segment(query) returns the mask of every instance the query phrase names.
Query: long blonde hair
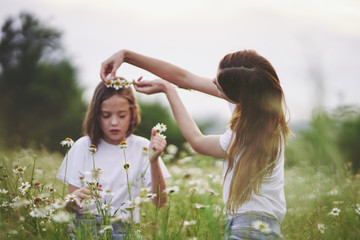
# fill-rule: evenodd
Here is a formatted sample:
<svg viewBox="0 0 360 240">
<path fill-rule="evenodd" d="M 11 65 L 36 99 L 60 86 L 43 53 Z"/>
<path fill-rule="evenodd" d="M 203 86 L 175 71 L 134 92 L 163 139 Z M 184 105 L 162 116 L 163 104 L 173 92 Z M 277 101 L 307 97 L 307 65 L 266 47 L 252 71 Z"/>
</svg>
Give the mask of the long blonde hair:
<svg viewBox="0 0 360 240">
<path fill-rule="evenodd" d="M 263 179 L 267 174 L 271 174 L 273 170 L 289 131 L 285 118 L 284 109 L 285 105 L 284 96 L 278 77 L 270 62 L 252 50 L 245 50 L 226 55 L 220 62 L 217 78 L 219 84 L 227 97 L 234 102 L 236 102 L 236 107 L 229 124 L 229 126 L 233 133 L 225 158 L 229 163 L 225 176 L 225 179 L 231 170 L 233 170 L 233 176 L 230 183 L 229 196 L 226 206 L 228 212 L 234 213 L 238 207 L 250 200 L 252 194 L 259 194 L 259 190 Z"/>
</svg>

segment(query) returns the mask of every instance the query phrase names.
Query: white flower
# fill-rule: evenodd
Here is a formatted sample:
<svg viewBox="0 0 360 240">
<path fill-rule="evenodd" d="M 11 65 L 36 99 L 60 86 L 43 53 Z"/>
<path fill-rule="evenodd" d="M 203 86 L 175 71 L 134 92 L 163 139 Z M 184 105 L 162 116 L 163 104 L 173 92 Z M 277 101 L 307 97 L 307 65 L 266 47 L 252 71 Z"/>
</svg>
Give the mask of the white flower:
<svg viewBox="0 0 360 240">
<path fill-rule="evenodd" d="M 333 208 L 329 214 L 329 215 L 338 216 L 341 210 L 338 208 Z"/>
<path fill-rule="evenodd" d="M 76 200 L 76 196 L 72 194 L 68 194 L 65 198 L 65 201 L 66 203 L 70 202 L 74 202 Z"/>
<path fill-rule="evenodd" d="M 148 154 L 148 148 L 147 147 L 143 147 L 142 150 L 142 154 L 145 156 L 149 155 Z"/>
<path fill-rule="evenodd" d="M 115 193 L 110 190 L 106 190 L 103 195 L 102 198 L 105 203 L 111 202 L 112 198 L 114 197 Z"/>
<path fill-rule="evenodd" d="M 168 193 L 166 194 L 178 193 L 179 191 L 179 187 L 177 186 L 172 186 L 174 187 L 169 187 L 164 190 L 164 192 Z"/>
<path fill-rule="evenodd" d="M 120 149 L 126 149 L 128 146 L 126 142 L 127 141 L 122 141 L 120 144 Z"/>
<path fill-rule="evenodd" d="M 209 205 L 204 205 L 196 203 L 194 205 L 195 208 L 200 209 L 204 209 L 209 207 Z"/>
<path fill-rule="evenodd" d="M 130 168 L 130 164 L 129 163 L 125 163 L 122 167 L 123 170 L 129 170 Z"/>
<path fill-rule="evenodd" d="M 109 204 L 107 204 L 103 203 L 101 208 L 108 211 L 109 209 L 110 211 L 113 207 Z"/>
<path fill-rule="evenodd" d="M 50 194 L 54 194 L 56 191 L 56 189 L 54 188 L 49 188 L 49 190 Z"/>
<path fill-rule="evenodd" d="M 90 145 L 89 150 L 90 152 L 95 153 L 97 152 L 97 147 L 94 145 Z"/>
<path fill-rule="evenodd" d="M 105 83 L 106 87 L 116 88 L 114 89 L 118 90 L 124 87 L 126 88 L 130 87 L 131 84 L 134 84 L 134 82 L 131 82 L 122 77 L 118 77 L 112 78 L 113 77 L 109 74 L 106 78 L 107 81 Z"/>
<path fill-rule="evenodd" d="M 259 220 L 252 222 L 252 227 L 266 234 L 270 233 L 272 231 L 270 227 L 269 228 L 269 224 Z"/>
<path fill-rule="evenodd" d="M 157 197 L 157 194 L 153 193 L 149 193 L 145 196 L 148 198 L 149 198 L 153 199 Z"/>
<path fill-rule="evenodd" d="M 325 229 L 326 229 L 324 225 L 325 224 L 318 224 L 318 229 L 320 232 L 320 233 L 324 234 Z"/>
<path fill-rule="evenodd" d="M 136 206 L 136 205 L 135 201 L 131 201 L 130 200 L 126 201 L 127 206 L 124 208 L 127 210 L 133 210 Z"/>
<path fill-rule="evenodd" d="M 360 204 L 356 204 L 355 212 L 360 215 Z"/>
<path fill-rule="evenodd" d="M 173 144 L 169 144 L 166 149 L 169 154 L 174 155 L 176 154 L 178 150 L 177 146 L 176 146 Z"/>
<path fill-rule="evenodd" d="M 113 230 L 113 229 L 112 225 L 103 225 L 102 227 L 101 225 L 101 230 L 99 230 L 99 233 L 102 234 L 107 230 Z"/>
<path fill-rule="evenodd" d="M 60 209 L 65 207 L 66 206 L 66 202 L 62 200 L 58 199 L 54 201 L 56 202 L 53 203 L 53 207 L 56 209 Z"/>
<path fill-rule="evenodd" d="M 24 173 L 26 169 L 26 167 L 19 167 L 21 166 L 17 167 L 16 169 L 13 169 L 13 172 L 16 174 L 20 175 L 24 174 Z"/>
<path fill-rule="evenodd" d="M 67 138 L 64 140 L 60 142 L 62 143 L 60 143 L 62 146 L 73 147 L 71 146 L 75 143 L 74 142 L 71 138 Z"/>
<path fill-rule="evenodd" d="M 114 215 L 114 216 L 110 218 L 110 224 L 112 224 L 116 222 L 119 222 L 124 220 L 122 216 L 120 215 Z"/>
<path fill-rule="evenodd" d="M 46 212 L 41 210 L 37 208 L 34 208 L 31 212 L 30 210 L 30 214 L 29 212 L 30 216 L 31 216 L 35 218 L 39 218 L 46 217 Z"/>
<path fill-rule="evenodd" d="M 28 205 L 32 204 L 31 203 L 29 200 L 22 198 L 20 199 L 19 199 L 13 202 L 12 205 L 14 208 L 20 207 Z"/>
<path fill-rule="evenodd" d="M 187 221 L 185 220 L 183 224 L 185 226 L 189 226 L 197 224 L 196 223 L 196 221 L 194 220 Z"/>
<path fill-rule="evenodd" d="M 59 223 L 63 223 L 68 222 L 71 220 L 71 214 L 68 213 L 64 211 L 61 211 L 56 214 L 52 215 L 53 222 L 54 221 Z"/>
<path fill-rule="evenodd" d="M 158 123 L 158 125 L 157 123 L 155 127 L 152 128 L 155 129 L 157 132 L 158 133 L 160 134 L 166 131 L 167 129 L 166 125 L 162 123 Z"/>
<path fill-rule="evenodd" d="M 20 187 L 18 188 L 21 192 L 24 196 L 29 190 L 31 186 L 29 183 L 30 182 L 22 182 Z"/>
<path fill-rule="evenodd" d="M 328 194 L 334 196 L 334 195 L 338 195 L 338 190 L 336 189 L 331 190 Z"/>
<path fill-rule="evenodd" d="M 5 194 L 9 192 L 5 189 L 0 189 L 0 193 L 4 193 Z"/>
</svg>

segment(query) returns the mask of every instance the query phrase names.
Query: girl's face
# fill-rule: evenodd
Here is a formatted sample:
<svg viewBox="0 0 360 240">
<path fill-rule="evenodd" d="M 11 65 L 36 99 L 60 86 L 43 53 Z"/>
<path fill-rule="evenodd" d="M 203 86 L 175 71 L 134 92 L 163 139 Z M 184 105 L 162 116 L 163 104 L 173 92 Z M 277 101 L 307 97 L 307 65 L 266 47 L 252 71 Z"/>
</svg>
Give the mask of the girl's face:
<svg viewBox="0 0 360 240">
<path fill-rule="evenodd" d="M 103 138 L 107 143 L 115 145 L 119 145 L 122 141 L 126 140 L 126 133 L 129 128 L 132 117 L 130 109 L 130 105 L 127 99 L 116 94 L 111 97 L 105 100 L 101 103 L 100 110 L 99 123 L 100 121 L 100 127 L 103 133 Z"/>
</svg>

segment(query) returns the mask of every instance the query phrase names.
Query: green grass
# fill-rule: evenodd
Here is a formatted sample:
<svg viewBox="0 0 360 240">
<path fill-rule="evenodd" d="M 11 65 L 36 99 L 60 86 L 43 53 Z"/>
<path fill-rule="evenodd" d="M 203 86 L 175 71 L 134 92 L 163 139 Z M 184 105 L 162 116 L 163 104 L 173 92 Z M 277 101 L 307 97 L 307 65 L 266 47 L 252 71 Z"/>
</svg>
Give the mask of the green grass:
<svg viewBox="0 0 360 240">
<path fill-rule="evenodd" d="M 360 239 L 360 215 L 356 211 L 356 204 L 360 204 L 360 175 L 353 175 L 343 167 L 337 169 L 315 168 L 312 164 L 301 163 L 285 169 L 285 190 L 288 212 L 282 224 L 284 239 Z M 195 154 L 191 156 L 181 155 L 182 159 L 186 156 L 187 160 L 174 161 L 166 164 L 173 177 L 167 181 L 167 187 L 178 186 L 181 191 L 169 195 L 167 203 L 159 210 L 154 207 L 151 202 L 141 204 L 141 222 L 136 227 L 136 234 L 144 239 L 217 239 L 222 239 L 224 231 L 223 225 L 224 221 L 221 182 L 222 162 Z M 20 166 L 27 167 L 22 179 L 30 183 L 33 175 L 33 183 L 40 182 L 40 188 L 32 187 L 24 197 L 33 203 L 36 197 L 42 197 L 42 206 L 51 205 L 54 200 L 62 198 L 63 183 L 55 178 L 58 169 L 63 159 L 62 154 L 22 149 L 10 152 L 1 153 L 0 158 L 1 169 L 0 174 L 1 179 L 0 189 L 6 189 L 9 193 L 0 193 L 0 211 L 1 215 L 0 232 L 0 239 L 67 239 L 67 222 L 59 223 L 48 217 L 32 217 L 30 213 L 34 207 L 30 204 L 16 208 L 10 204 L 15 197 L 21 195 L 18 189 L 22 181 L 13 172 L 14 167 Z M 319 233 L 318 224 L 325 224 L 325 233 Z M 341 209 L 337 217 L 329 213 L 335 208 Z M 185 226 L 185 221 L 196 221 L 195 225 Z M 49 194 L 49 187 L 58 190 L 53 194 Z M 35 169 L 33 174 L 34 155 L 36 155 Z M 297 152 L 298 158 L 301 159 L 301 153 Z"/>
</svg>

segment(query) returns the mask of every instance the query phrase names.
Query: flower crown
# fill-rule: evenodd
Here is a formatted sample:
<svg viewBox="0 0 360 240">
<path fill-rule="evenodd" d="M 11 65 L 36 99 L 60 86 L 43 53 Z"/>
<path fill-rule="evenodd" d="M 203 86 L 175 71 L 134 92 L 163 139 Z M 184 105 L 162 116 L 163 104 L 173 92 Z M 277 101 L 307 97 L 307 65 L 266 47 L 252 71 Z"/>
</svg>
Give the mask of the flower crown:
<svg viewBox="0 0 360 240">
<path fill-rule="evenodd" d="M 117 90 L 124 87 L 127 88 L 131 86 L 131 84 L 135 84 L 135 82 L 133 81 L 131 82 L 122 77 L 118 77 L 112 78 L 110 74 L 109 74 L 106 79 L 108 80 L 105 82 L 106 87 L 111 87 L 116 89 Z"/>
</svg>

